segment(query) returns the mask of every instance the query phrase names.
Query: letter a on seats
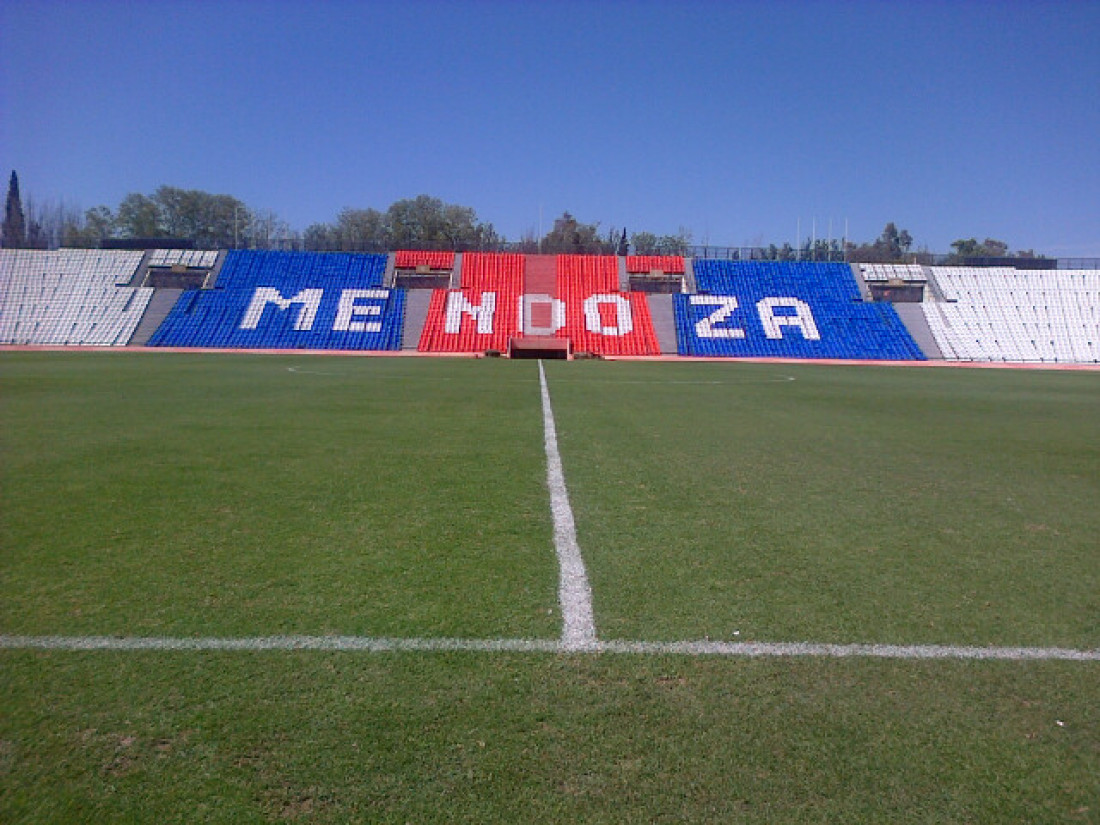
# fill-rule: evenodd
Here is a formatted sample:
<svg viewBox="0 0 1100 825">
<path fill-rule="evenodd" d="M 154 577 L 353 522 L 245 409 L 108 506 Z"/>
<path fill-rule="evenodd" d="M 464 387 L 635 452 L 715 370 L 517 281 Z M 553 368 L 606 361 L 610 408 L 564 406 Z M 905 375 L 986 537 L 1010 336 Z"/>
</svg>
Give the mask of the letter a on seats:
<svg viewBox="0 0 1100 825">
<path fill-rule="evenodd" d="M 757 302 L 757 310 L 767 338 L 772 339 L 783 339 L 783 326 L 795 326 L 800 329 L 805 340 L 820 340 L 820 335 L 810 307 L 807 303 L 792 297 L 769 297 Z M 773 312 L 776 307 L 787 307 L 796 309 L 796 315 L 777 315 Z"/>
</svg>

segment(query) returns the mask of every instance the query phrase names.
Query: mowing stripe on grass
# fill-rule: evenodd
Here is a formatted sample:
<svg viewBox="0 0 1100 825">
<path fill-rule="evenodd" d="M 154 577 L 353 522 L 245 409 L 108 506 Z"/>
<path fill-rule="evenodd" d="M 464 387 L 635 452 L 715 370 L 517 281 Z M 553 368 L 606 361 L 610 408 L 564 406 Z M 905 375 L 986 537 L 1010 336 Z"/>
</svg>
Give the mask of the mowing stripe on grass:
<svg viewBox="0 0 1100 825">
<path fill-rule="evenodd" d="M 1087 650 L 1028 647 L 979 647 L 928 645 L 786 643 L 698 641 L 691 642 L 593 641 L 581 646 L 567 640 L 503 639 L 408 638 L 290 635 L 232 638 L 202 637 L 37 636 L 1 635 L 0 650 L 110 651 L 196 651 L 299 650 L 365 652 L 505 652 L 560 653 L 583 652 L 630 655 L 673 655 L 754 658 L 788 658 L 792 657 L 905 659 L 912 660 L 986 660 L 1019 661 L 1054 660 L 1100 662 L 1100 649 Z"/>
<path fill-rule="evenodd" d="M 545 450 L 547 458 L 547 477 L 554 528 L 554 542 L 559 564 L 559 599 L 563 617 L 562 645 L 568 649 L 588 649 L 596 643 L 596 636 L 591 591 L 576 535 L 573 513 L 570 505 L 557 443 L 556 430 L 543 364 L 540 359 L 538 363 L 543 413 Z"/>
</svg>

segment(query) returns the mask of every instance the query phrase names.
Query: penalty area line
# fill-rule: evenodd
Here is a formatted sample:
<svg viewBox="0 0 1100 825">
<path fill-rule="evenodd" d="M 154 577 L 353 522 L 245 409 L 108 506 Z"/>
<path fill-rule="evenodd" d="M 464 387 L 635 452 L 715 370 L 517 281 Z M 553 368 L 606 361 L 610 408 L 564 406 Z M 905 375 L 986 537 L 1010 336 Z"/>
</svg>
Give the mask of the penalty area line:
<svg viewBox="0 0 1100 825">
<path fill-rule="evenodd" d="M 424 638 L 286 635 L 247 637 L 128 637 L 116 636 L 0 635 L 0 650 L 87 651 L 330 651 L 375 653 L 400 652 L 592 653 L 642 656 L 679 655 L 695 657 L 941 660 L 1026 661 L 1050 660 L 1100 662 L 1100 649 L 1085 650 L 1053 647 L 997 647 L 921 645 L 736 642 L 706 641 L 659 642 L 629 641 L 594 641 L 579 647 L 573 640 Z"/>
</svg>

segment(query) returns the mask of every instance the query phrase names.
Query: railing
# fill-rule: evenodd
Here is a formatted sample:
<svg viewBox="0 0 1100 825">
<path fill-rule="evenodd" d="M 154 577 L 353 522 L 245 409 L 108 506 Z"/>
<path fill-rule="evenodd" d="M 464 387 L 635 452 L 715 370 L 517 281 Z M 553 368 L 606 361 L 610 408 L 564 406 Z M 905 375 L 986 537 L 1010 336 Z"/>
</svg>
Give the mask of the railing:
<svg viewBox="0 0 1100 825">
<path fill-rule="evenodd" d="M 1030 259 L 1036 262 L 1030 267 L 1022 263 L 1025 259 L 960 259 L 957 255 L 925 252 L 909 253 L 893 260 L 869 260 L 844 249 L 828 248 L 823 241 L 814 247 L 808 245 L 799 250 L 791 247 L 743 247 L 708 245 L 691 245 L 640 250 L 629 248 L 629 255 L 671 255 L 692 258 L 738 261 L 798 261 L 856 263 L 903 263 L 930 266 L 1004 266 L 1024 268 L 1070 270 L 1100 269 L 1100 258 L 1094 257 Z M 214 250 L 231 249 L 312 252 L 344 252 L 385 253 L 396 251 L 379 244 L 350 242 L 330 243 L 307 242 L 300 237 L 266 239 L 252 242 L 206 244 L 173 238 L 170 246 L 161 239 L 149 239 L 144 247 L 141 240 L 104 239 L 102 248 L 114 248 L 128 244 L 130 248 L 178 248 Z M 538 241 L 524 240 L 466 244 L 427 243 L 415 245 L 416 251 L 479 252 L 539 254 Z M 601 249 L 580 253 L 612 255 L 616 253 L 615 244 L 601 244 Z"/>
</svg>

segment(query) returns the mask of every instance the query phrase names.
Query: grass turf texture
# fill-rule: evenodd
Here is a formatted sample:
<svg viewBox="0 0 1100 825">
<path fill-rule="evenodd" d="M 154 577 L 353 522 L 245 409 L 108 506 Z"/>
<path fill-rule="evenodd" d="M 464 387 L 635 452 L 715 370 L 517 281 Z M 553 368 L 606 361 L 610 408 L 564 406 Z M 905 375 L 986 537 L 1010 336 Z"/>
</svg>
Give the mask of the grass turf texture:
<svg viewBox="0 0 1100 825">
<path fill-rule="evenodd" d="M 3 357 L 4 482 L 2 626 L 8 634 L 251 635 L 286 633 L 552 638 L 557 634 L 556 571 L 546 499 L 538 385 L 500 379 L 511 363 L 472 365 L 373 359 L 29 354 Z"/>
<path fill-rule="evenodd" d="M 653 657 L 452 654 L 214 653 L 135 654 L 7 652 L 2 677 L 8 709 L 2 724 L 0 814 L 5 822 L 155 821 L 160 822 L 426 822 L 430 821 L 509 822 L 1031 822 L 1094 821 L 1100 772 L 1095 671 L 1069 663 L 996 663 L 693 659 Z"/>
<path fill-rule="evenodd" d="M 601 638 L 696 639 L 1079 647 L 1100 647 L 1100 563 L 1100 374 L 877 368 L 841 366 L 684 365 L 548 364 L 548 378 L 557 416 L 560 446 L 595 598 L 596 619 Z"/>
<path fill-rule="evenodd" d="M 53 652 L 0 651 L 0 821 L 937 821 L 1090 821 L 1100 809 L 1100 699 L 1096 663 L 773 660 L 489 653 Z M 226 635 L 335 632 L 373 635 L 555 638 L 560 630 L 535 365 L 527 362 L 39 353 L 0 355 L 2 470 L 0 633 Z M 566 474 L 593 588 L 600 638 L 616 638 L 1097 646 L 1098 375 L 711 364 L 546 364 Z"/>
</svg>

